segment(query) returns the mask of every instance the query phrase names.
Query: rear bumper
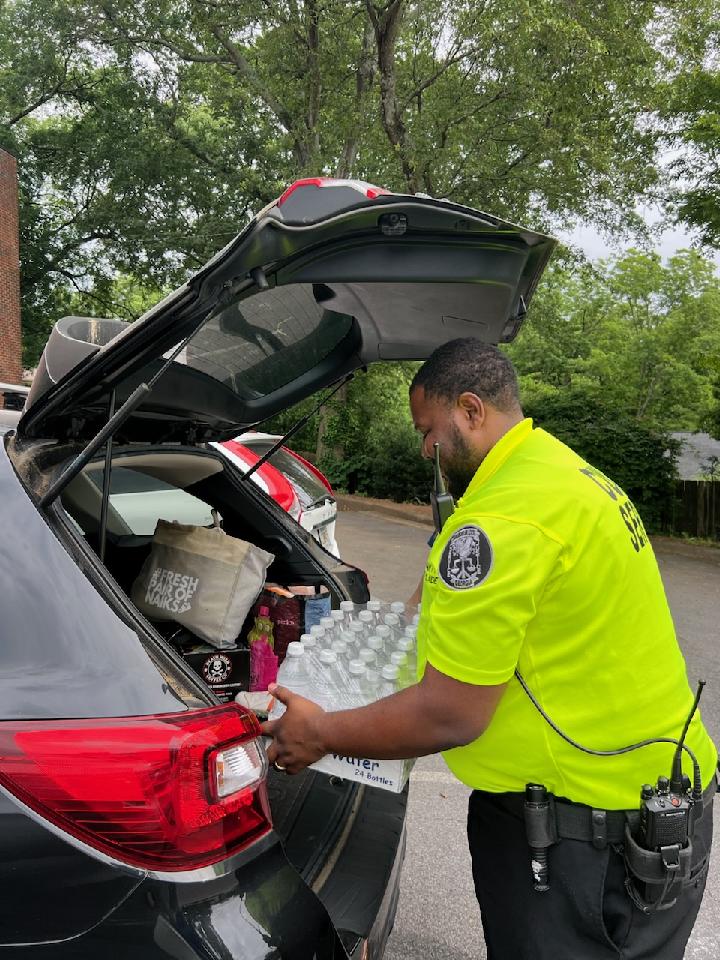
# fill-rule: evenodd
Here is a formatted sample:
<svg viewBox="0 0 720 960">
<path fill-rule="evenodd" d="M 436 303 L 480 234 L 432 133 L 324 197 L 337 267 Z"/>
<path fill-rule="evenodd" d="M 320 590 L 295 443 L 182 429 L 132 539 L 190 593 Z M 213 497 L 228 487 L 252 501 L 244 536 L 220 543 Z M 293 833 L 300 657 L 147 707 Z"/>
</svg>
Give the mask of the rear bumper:
<svg viewBox="0 0 720 960">
<path fill-rule="evenodd" d="M 195 884 L 145 880 L 113 913 L 82 936 L 58 942 L 16 947 L 13 956 L 54 960 L 95 960 L 103 956 L 121 960 L 295 960 L 343 960 L 347 955 L 322 905 L 287 861 L 278 842 L 255 860 L 245 864 L 240 870 L 219 879 Z"/>
</svg>

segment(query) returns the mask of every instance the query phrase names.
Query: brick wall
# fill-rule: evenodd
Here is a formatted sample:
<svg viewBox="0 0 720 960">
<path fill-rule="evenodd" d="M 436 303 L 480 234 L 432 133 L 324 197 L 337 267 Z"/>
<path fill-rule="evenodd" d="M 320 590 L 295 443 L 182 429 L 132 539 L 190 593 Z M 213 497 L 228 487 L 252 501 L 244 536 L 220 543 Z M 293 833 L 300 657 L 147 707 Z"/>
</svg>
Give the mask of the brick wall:
<svg viewBox="0 0 720 960">
<path fill-rule="evenodd" d="M 0 148 L 0 382 L 20 383 L 22 374 L 21 352 L 19 261 L 19 232 L 17 170 L 15 158 Z"/>
</svg>

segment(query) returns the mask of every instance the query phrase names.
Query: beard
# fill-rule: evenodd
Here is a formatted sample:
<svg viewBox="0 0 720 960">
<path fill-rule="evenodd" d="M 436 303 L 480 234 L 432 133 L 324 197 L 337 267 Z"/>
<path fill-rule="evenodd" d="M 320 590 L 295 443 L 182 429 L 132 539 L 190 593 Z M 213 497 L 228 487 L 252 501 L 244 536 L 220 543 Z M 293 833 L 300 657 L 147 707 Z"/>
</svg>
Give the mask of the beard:
<svg viewBox="0 0 720 960">
<path fill-rule="evenodd" d="M 442 458 L 442 471 L 447 483 L 448 491 L 456 501 L 464 494 L 470 482 L 474 476 L 481 462 L 472 451 L 456 425 L 452 424 L 451 431 L 452 445 Z"/>
</svg>

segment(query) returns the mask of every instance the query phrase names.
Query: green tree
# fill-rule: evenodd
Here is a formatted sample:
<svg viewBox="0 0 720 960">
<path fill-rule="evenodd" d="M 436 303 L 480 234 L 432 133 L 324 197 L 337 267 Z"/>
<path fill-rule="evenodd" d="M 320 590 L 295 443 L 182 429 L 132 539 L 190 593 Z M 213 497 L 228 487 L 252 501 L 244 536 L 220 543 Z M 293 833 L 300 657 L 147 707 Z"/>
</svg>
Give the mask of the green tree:
<svg viewBox="0 0 720 960">
<path fill-rule="evenodd" d="M 69 291 L 83 312 L 130 315 L 113 282 L 117 272 L 159 289 L 177 283 L 240 230 L 251 214 L 298 176 L 310 173 L 361 177 L 401 190 L 422 190 L 538 225 L 580 216 L 608 225 L 633 221 L 633 202 L 656 182 L 655 136 L 650 123 L 658 75 L 696 54 L 684 24 L 707 10 L 706 0 L 688 0 L 681 12 L 675 4 L 628 0 L 569 6 L 562 0 L 492 0 L 480 5 L 470 0 L 322 0 L 212 0 L 107 3 L 101 0 L 5 0 L 0 9 L 0 68 L 0 143 L 19 157 L 22 194 L 23 303 L 28 363 L 33 360 L 51 321 L 65 308 Z"/>
<path fill-rule="evenodd" d="M 527 406 L 526 412 L 534 421 L 564 442 L 594 466 L 621 485 L 634 502 L 649 530 L 658 532 L 671 516 L 676 472 L 674 460 L 679 445 L 666 434 L 639 423 L 625 411 L 599 398 L 593 393 L 577 387 L 572 388 Z"/>
<path fill-rule="evenodd" d="M 710 426 L 717 402 L 713 393 L 720 369 L 720 293 L 713 265 L 694 252 L 683 250 L 663 264 L 657 255 L 631 251 L 617 260 L 579 267 L 559 265 L 551 269 L 539 291 L 524 329 L 509 351 L 520 372 L 525 398 L 532 404 L 576 387 L 613 409 L 620 410 L 649 427 L 662 430 L 701 429 Z"/>
</svg>

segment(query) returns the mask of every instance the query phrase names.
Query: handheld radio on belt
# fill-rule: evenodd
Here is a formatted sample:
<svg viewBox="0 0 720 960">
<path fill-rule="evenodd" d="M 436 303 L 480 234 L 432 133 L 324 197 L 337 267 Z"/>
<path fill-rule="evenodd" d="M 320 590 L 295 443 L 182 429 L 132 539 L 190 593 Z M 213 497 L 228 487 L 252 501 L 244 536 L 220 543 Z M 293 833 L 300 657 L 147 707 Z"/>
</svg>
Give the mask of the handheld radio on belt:
<svg viewBox="0 0 720 960">
<path fill-rule="evenodd" d="M 434 442 L 434 489 L 430 495 L 435 531 L 439 534 L 444 524 L 454 511 L 455 506 L 453 498 L 446 490 L 440 467 L 439 455 L 440 443 Z"/>
<path fill-rule="evenodd" d="M 696 825 L 703 815 L 703 792 L 700 768 L 696 758 L 684 742 L 692 719 L 697 709 L 705 682 L 701 680 L 679 740 L 668 738 L 654 738 L 614 750 L 601 751 L 584 747 L 565 734 L 545 712 L 532 693 L 517 669 L 515 675 L 529 698 L 544 719 L 563 740 L 583 752 L 598 756 L 616 756 L 656 743 L 672 743 L 676 745 L 670 777 L 659 776 L 656 785 L 645 784 L 641 787 L 639 816 L 629 820 L 624 829 L 624 856 L 628 872 L 626 890 L 634 904 L 645 914 L 670 908 L 677 901 L 668 897 L 676 883 L 689 880 L 692 855 L 692 839 Z M 534 888 L 538 893 L 549 890 L 548 848 L 558 840 L 558 829 L 554 799 L 542 784 L 527 784 L 524 810 Z M 682 771 L 682 754 L 684 750 L 693 762 L 693 784 Z M 635 881 L 643 882 L 646 891 L 659 889 L 658 895 L 649 900 L 641 896 Z M 605 816 L 606 812 L 593 810 L 592 815 Z"/>
</svg>

